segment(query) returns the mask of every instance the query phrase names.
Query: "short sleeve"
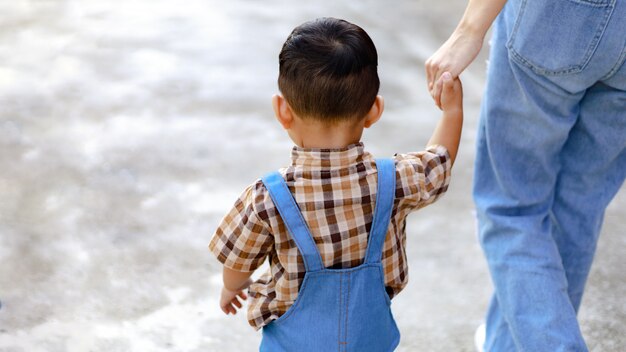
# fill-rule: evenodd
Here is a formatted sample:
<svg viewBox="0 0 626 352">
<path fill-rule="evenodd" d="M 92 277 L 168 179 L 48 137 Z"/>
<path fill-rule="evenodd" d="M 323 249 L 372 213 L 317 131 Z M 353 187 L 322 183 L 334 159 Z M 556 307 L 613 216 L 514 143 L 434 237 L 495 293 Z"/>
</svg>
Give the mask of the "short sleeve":
<svg viewBox="0 0 626 352">
<path fill-rule="evenodd" d="M 447 191 L 450 180 L 451 170 L 451 163 L 448 151 L 444 146 L 438 145 L 429 146 L 425 151 L 403 154 L 395 154 L 397 177 L 396 198 L 404 199 L 405 204 L 415 209 L 421 208 L 434 202 L 438 199 Z"/>
<path fill-rule="evenodd" d="M 262 264 L 272 247 L 273 239 L 267 227 L 258 217 L 255 210 L 255 201 L 264 197 L 256 197 L 257 190 L 254 184 L 245 189 L 231 209 L 223 218 L 209 243 L 209 249 L 223 265 L 230 269 L 243 272 L 254 271 Z"/>
</svg>

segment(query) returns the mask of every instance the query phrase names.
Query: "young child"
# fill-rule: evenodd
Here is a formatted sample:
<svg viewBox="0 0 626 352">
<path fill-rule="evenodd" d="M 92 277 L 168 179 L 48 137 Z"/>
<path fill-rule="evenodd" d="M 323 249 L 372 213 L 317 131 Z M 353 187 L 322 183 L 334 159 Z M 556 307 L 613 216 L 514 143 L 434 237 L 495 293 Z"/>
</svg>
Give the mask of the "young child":
<svg viewBox="0 0 626 352">
<path fill-rule="evenodd" d="M 378 121 L 384 109 L 383 98 L 378 95 L 377 53 L 373 42 L 363 29 L 344 20 L 322 18 L 297 26 L 286 40 L 279 56 L 279 88 L 282 95 L 273 95 L 272 102 L 275 115 L 296 145 L 291 152 L 291 165 L 266 176 L 247 187 L 220 224 L 208 246 L 224 266 L 220 306 L 226 314 L 235 313 L 247 297 L 243 290 L 249 289 L 248 321 L 255 329 L 263 328 L 262 351 L 393 351 L 399 342 L 399 333 L 390 311 L 390 302 L 407 284 L 407 270 L 405 222 L 409 213 L 434 202 L 447 190 L 452 165 L 458 148 L 463 118 L 461 82 L 445 72 L 438 84 L 442 87 L 441 104 L 443 114 L 425 151 L 399 154 L 389 159 L 375 160 L 360 141 L 363 130 Z M 260 279 L 252 283 L 249 277 L 268 257 L 270 268 Z"/>
</svg>

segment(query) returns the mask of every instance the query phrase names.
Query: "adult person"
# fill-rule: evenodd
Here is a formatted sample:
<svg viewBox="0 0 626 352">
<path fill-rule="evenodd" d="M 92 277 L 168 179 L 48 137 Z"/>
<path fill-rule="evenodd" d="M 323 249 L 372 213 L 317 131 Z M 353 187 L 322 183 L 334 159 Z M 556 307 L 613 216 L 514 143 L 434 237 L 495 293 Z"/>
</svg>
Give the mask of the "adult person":
<svg viewBox="0 0 626 352">
<path fill-rule="evenodd" d="M 491 22 L 495 19 L 485 92 L 482 104 L 478 133 L 473 192 L 478 217 L 480 242 L 486 257 L 495 289 L 486 318 L 485 351 L 587 351 L 576 317 L 596 247 L 605 209 L 623 183 L 626 171 L 626 0 L 509 0 L 470 0 L 458 26 L 447 41 L 426 62 L 428 86 L 435 101 L 440 106 L 441 73 L 448 71 L 457 76 L 476 58 Z"/>
</svg>

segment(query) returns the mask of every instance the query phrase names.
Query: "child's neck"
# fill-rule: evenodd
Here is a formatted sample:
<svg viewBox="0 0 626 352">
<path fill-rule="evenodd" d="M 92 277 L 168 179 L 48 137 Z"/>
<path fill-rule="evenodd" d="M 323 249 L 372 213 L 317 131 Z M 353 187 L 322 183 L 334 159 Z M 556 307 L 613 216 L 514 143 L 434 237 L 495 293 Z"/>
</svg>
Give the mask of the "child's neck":
<svg viewBox="0 0 626 352">
<path fill-rule="evenodd" d="M 337 149 L 344 148 L 352 144 L 360 142 L 364 127 L 364 120 L 340 122 L 332 125 L 320 122 L 316 120 L 310 120 L 300 120 L 300 124 L 289 131 L 292 139 L 298 146 L 304 148 L 327 149 Z"/>
</svg>

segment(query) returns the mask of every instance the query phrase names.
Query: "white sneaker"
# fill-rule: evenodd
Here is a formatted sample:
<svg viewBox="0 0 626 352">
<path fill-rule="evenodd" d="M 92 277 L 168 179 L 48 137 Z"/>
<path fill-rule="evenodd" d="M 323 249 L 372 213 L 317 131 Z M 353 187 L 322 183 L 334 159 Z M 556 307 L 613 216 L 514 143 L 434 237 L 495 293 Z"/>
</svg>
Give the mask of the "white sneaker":
<svg viewBox="0 0 626 352">
<path fill-rule="evenodd" d="M 476 351 L 480 352 L 484 352 L 484 347 L 486 336 L 486 326 L 483 322 L 476 330 L 474 336 L 474 340 Z"/>
</svg>

